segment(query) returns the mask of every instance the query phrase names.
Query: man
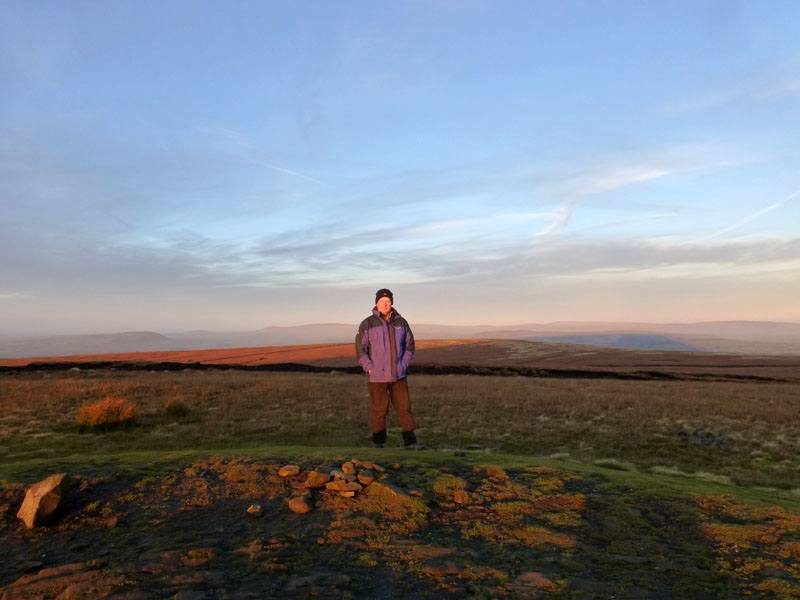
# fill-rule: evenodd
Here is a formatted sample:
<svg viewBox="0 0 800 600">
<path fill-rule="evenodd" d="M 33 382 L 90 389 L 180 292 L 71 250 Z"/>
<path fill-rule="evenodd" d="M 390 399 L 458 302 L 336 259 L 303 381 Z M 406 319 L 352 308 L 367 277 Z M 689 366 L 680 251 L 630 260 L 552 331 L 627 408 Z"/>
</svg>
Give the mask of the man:
<svg viewBox="0 0 800 600">
<path fill-rule="evenodd" d="M 415 344 L 413 334 L 408 323 L 393 307 L 393 293 L 385 288 L 377 291 L 372 315 L 362 321 L 355 339 L 356 355 L 364 371 L 369 374 L 368 388 L 371 405 L 370 409 L 373 443 L 376 448 L 383 448 L 386 441 L 386 418 L 390 401 L 396 412 L 401 428 L 405 448 L 418 448 L 411 411 L 406 375 L 415 350 Z"/>
</svg>

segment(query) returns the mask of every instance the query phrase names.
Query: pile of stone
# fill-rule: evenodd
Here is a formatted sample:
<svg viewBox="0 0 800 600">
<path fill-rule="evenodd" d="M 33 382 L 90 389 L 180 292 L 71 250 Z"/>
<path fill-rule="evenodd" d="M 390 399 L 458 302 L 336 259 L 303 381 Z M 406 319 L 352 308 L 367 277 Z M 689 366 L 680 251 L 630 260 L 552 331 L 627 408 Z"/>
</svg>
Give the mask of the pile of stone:
<svg viewBox="0 0 800 600">
<path fill-rule="evenodd" d="M 299 514 L 303 514 L 312 510 L 311 499 L 311 490 L 324 488 L 337 493 L 341 496 L 350 498 L 354 497 L 375 481 L 375 474 L 385 471 L 381 466 L 371 462 L 352 459 L 341 464 L 340 468 L 335 468 L 327 472 L 318 469 L 309 471 L 304 482 L 296 482 L 293 487 L 305 490 L 304 494 L 291 498 L 288 502 L 290 510 Z M 279 475 L 286 478 L 299 476 L 301 471 L 298 465 L 285 465 L 279 471 Z"/>
</svg>

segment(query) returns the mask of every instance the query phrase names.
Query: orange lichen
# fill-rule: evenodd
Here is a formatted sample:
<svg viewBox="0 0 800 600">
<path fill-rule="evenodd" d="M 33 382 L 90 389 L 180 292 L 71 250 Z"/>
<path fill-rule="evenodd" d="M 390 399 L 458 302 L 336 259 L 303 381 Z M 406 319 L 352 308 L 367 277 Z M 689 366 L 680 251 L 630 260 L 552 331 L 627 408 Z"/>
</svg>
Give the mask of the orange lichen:
<svg viewBox="0 0 800 600">
<path fill-rule="evenodd" d="M 474 472 L 478 474 L 483 474 L 492 479 L 499 480 L 508 480 L 508 475 L 501 467 L 493 465 L 486 465 L 481 467 L 475 467 Z"/>
<path fill-rule="evenodd" d="M 739 503 L 730 499 L 707 496 L 698 498 L 696 502 L 705 520 L 703 530 L 707 538 L 712 541 L 718 553 L 716 566 L 723 572 L 730 573 L 744 588 L 757 592 L 771 592 L 780 597 L 800 597 L 800 587 L 790 581 L 800 581 L 800 564 L 796 561 L 800 553 L 800 517 L 777 507 L 756 506 Z M 786 579 L 766 575 L 784 572 Z"/>
<path fill-rule="evenodd" d="M 467 486 L 467 482 L 461 478 L 448 473 L 444 473 L 437 478 L 433 485 L 434 492 L 443 496 L 452 496 L 457 491 L 465 490 Z"/>
</svg>

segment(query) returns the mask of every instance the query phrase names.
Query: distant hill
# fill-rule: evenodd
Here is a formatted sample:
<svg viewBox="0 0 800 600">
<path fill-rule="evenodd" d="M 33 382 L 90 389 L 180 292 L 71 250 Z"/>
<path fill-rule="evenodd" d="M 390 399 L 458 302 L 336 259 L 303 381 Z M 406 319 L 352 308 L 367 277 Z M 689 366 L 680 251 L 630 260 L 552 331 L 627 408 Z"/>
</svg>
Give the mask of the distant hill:
<svg viewBox="0 0 800 600">
<path fill-rule="evenodd" d="M 417 339 L 463 339 L 467 338 L 547 341 L 619 348 L 716 352 L 769 355 L 800 355 L 800 323 L 757 322 L 751 321 L 723 321 L 680 324 L 593 322 L 564 322 L 502 326 L 475 325 L 463 326 L 411 323 Z M 251 331 L 237 332 L 192 331 L 167 335 L 148 331 L 86 335 L 0 339 L 0 358 L 12 358 L 119 352 L 139 352 L 193 350 L 340 343 L 353 343 L 358 324 L 322 323 L 296 326 L 271 326 Z"/>
<path fill-rule="evenodd" d="M 169 338 L 159 333 L 148 331 L 134 331 L 117 333 L 25 338 L 19 339 L 8 339 L 0 341 L 0 358 L 4 358 L 28 356 L 53 356 L 71 354 L 122 352 L 136 351 L 141 349 L 154 350 L 162 350 L 170 348 L 175 342 Z"/>
<path fill-rule="evenodd" d="M 702 349 L 687 344 L 679 340 L 662 335 L 648 334 L 599 334 L 595 335 L 586 335 L 522 338 L 531 341 L 535 341 L 576 344 L 614 348 L 642 349 L 698 352 Z"/>
</svg>

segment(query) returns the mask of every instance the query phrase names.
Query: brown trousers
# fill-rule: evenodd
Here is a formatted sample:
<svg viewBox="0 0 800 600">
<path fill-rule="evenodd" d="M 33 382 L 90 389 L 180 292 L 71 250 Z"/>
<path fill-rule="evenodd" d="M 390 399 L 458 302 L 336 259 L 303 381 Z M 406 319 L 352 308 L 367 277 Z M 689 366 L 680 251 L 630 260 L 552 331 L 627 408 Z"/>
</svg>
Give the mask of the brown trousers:
<svg viewBox="0 0 800 600">
<path fill-rule="evenodd" d="M 394 408 L 403 432 L 414 430 L 414 421 L 412 416 L 407 382 L 405 378 L 394 382 L 369 382 L 368 387 L 371 404 L 370 416 L 372 432 L 376 433 L 386 429 L 386 419 L 390 401 Z"/>
</svg>

